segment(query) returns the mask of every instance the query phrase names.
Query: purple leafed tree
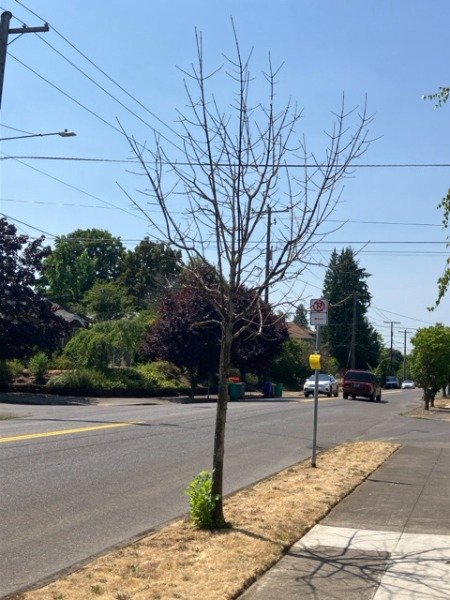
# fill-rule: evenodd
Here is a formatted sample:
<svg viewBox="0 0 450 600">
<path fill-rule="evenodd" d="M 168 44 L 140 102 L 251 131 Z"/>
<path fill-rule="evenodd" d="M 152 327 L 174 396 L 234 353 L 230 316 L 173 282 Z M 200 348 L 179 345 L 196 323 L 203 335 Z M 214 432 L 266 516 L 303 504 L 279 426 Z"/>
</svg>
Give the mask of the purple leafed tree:
<svg viewBox="0 0 450 600">
<path fill-rule="evenodd" d="M 18 235 L 16 227 L 1 217 L 0 225 L 0 359 L 21 358 L 28 358 L 36 348 L 43 352 L 54 350 L 65 330 L 65 322 L 53 314 L 51 303 L 34 291 L 33 287 L 36 281 L 36 274 L 41 271 L 43 259 L 51 252 L 50 247 L 42 247 L 43 237 L 30 242 L 27 235 Z"/>
</svg>

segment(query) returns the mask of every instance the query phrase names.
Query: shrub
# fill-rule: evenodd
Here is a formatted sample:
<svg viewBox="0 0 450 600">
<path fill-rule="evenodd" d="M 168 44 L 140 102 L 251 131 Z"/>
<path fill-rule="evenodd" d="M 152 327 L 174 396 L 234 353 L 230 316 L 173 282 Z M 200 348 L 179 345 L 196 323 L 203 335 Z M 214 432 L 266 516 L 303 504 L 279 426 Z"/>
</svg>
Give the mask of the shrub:
<svg viewBox="0 0 450 600">
<path fill-rule="evenodd" d="M 48 356 L 43 352 L 39 352 L 31 357 L 29 364 L 29 370 L 34 376 L 37 381 L 42 381 L 47 373 L 49 369 L 50 365 L 50 360 Z"/>
<path fill-rule="evenodd" d="M 213 518 L 212 514 L 218 501 L 221 496 L 212 494 L 212 472 L 205 470 L 198 474 L 185 490 L 185 494 L 189 496 L 190 500 L 190 515 L 192 524 L 201 528 L 210 529 L 213 527 Z"/>
<path fill-rule="evenodd" d="M 24 363 L 18 359 L 13 359 L 8 361 L 7 360 L 7 365 L 10 372 L 11 379 L 15 379 L 24 371 L 25 367 Z"/>
<path fill-rule="evenodd" d="M 55 353 L 51 359 L 51 368 L 58 370 L 69 370 L 74 369 L 75 366 L 74 361 L 67 356 L 63 355 L 59 355 Z"/>
<path fill-rule="evenodd" d="M 144 365 L 138 365 L 135 370 L 144 377 L 146 381 L 156 389 L 175 388 L 181 388 L 183 385 L 180 380 L 181 374 L 181 370 L 171 363 L 164 361 L 160 361 L 156 362 L 151 362 Z"/>
<path fill-rule="evenodd" d="M 64 350 L 64 356 L 72 360 L 77 367 L 103 371 L 107 369 L 109 360 L 107 339 L 105 334 L 100 330 L 80 330 L 67 344 Z"/>
<path fill-rule="evenodd" d="M 63 373 L 55 376 L 50 379 L 47 385 L 52 388 L 67 388 L 75 390 L 82 390 L 100 388 L 105 386 L 106 381 L 103 373 L 94 369 L 88 369 L 82 368 Z"/>
</svg>

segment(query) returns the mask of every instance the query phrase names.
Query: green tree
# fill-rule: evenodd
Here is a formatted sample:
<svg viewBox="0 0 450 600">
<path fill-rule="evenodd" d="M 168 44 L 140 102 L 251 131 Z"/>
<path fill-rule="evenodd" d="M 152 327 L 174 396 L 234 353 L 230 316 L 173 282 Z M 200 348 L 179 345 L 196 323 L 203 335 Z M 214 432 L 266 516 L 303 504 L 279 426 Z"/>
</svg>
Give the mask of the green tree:
<svg viewBox="0 0 450 600">
<path fill-rule="evenodd" d="M 396 375 L 401 376 L 400 370 L 404 362 L 404 358 L 401 352 L 395 349 L 392 350 L 392 358 L 390 348 L 383 347 L 380 354 L 380 358 L 376 370 L 376 375 L 382 385 L 384 383 L 388 375 Z M 392 368 L 390 367 L 392 362 Z"/>
<path fill-rule="evenodd" d="M 132 307 L 132 300 L 127 295 L 125 290 L 117 282 L 111 282 L 97 281 L 87 292 L 83 298 L 82 304 L 89 315 L 93 315 L 94 320 L 97 322 L 121 319 Z"/>
<path fill-rule="evenodd" d="M 72 233 L 58 237 L 55 241 L 55 248 L 49 257 L 45 260 L 43 274 L 38 283 L 39 290 L 54 302 L 74 309 L 78 307 L 87 291 L 99 280 L 106 282 L 115 280 L 119 274 L 119 262 L 124 254 L 125 250 L 121 241 L 106 230 L 92 229 L 83 230 L 79 229 Z"/>
<path fill-rule="evenodd" d="M 296 311 L 293 321 L 299 326 L 305 328 L 309 328 L 309 324 L 308 319 L 307 312 L 303 303 L 300 303 L 297 308 Z"/>
<path fill-rule="evenodd" d="M 424 95 L 422 99 L 431 101 L 436 102 L 434 107 L 435 109 L 440 107 L 448 101 L 450 96 L 450 87 L 439 87 L 438 92 L 432 94 Z"/>
<path fill-rule="evenodd" d="M 435 397 L 438 391 L 446 386 L 449 380 L 450 372 L 450 328 L 440 324 L 436 324 L 435 326 L 419 329 L 411 341 L 413 346 L 413 350 L 411 356 L 411 368 L 413 376 L 416 382 L 424 391 L 424 399 L 426 411 L 430 405 L 434 406 Z"/>
<path fill-rule="evenodd" d="M 302 385 L 310 373 L 309 356 L 311 353 L 311 345 L 307 342 L 300 340 L 290 339 L 284 343 L 280 356 L 274 359 L 269 368 L 269 373 L 273 380 L 282 382 L 294 388 L 300 389 Z"/>
<path fill-rule="evenodd" d="M 438 297 L 434 306 L 428 309 L 432 311 L 439 306 L 440 302 L 447 292 L 450 285 L 450 255 L 447 259 L 443 275 L 438 280 Z M 434 109 L 438 108 L 449 101 L 450 93 L 450 87 L 439 87 L 438 92 L 433 94 L 423 96 L 423 99 L 436 102 Z M 437 207 L 438 209 L 442 208 L 444 212 L 443 215 L 443 225 L 446 230 L 448 228 L 450 215 L 450 189 Z M 446 238 L 450 242 L 450 235 Z M 450 248 L 450 243 L 446 246 Z"/>
<path fill-rule="evenodd" d="M 147 313 L 142 313 L 133 319 L 123 319 L 115 321 L 107 321 L 96 324 L 90 329 L 80 330 L 65 346 L 63 354 L 74 362 L 76 367 L 89 368 L 105 371 L 109 365 L 121 366 L 123 364 L 130 366 L 137 360 L 142 342 L 152 317 Z"/>
<path fill-rule="evenodd" d="M 120 274 L 118 280 L 119 284 L 126 287 L 129 296 L 133 298 L 135 307 L 139 310 L 153 308 L 158 304 L 164 291 L 175 283 L 181 269 L 181 253 L 173 249 L 165 243 L 150 241 L 148 237 L 139 243 L 133 251 L 129 251 L 125 254 L 120 262 Z"/>
<path fill-rule="evenodd" d="M 370 305 L 371 297 L 366 279 L 371 276 L 358 264 L 353 249 L 347 248 L 342 250 L 339 254 L 334 249 L 324 280 L 323 295 L 329 303 L 328 326 L 323 328 L 322 342 L 328 346 L 329 354 L 337 359 L 342 369 L 346 369 L 350 367 L 363 369 L 374 368 L 378 363 L 381 350 L 381 343 L 379 335 L 368 321 L 366 314 Z"/>
<path fill-rule="evenodd" d="M 436 309 L 447 292 L 450 285 L 450 255 L 447 259 L 446 264 L 443 275 L 438 279 L 438 297 L 436 301 L 435 306 L 429 308 L 430 312 Z M 443 225 L 446 230 L 449 224 L 450 212 L 450 190 L 449 188 L 447 195 L 443 198 L 441 202 L 438 206 L 438 208 L 443 208 L 444 212 L 443 219 Z M 450 248 L 450 236 L 447 236 L 447 241 L 449 241 L 446 248 Z"/>
</svg>

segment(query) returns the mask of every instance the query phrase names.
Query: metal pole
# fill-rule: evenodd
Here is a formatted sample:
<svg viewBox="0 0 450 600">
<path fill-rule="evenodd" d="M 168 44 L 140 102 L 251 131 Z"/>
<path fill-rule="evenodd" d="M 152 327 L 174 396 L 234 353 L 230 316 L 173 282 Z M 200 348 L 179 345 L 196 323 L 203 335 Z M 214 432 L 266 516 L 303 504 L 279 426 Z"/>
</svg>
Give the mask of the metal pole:
<svg viewBox="0 0 450 600">
<path fill-rule="evenodd" d="M 272 210 L 270 206 L 268 206 L 267 214 L 268 214 L 267 232 L 266 245 L 266 258 L 265 281 L 266 286 L 265 291 L 265 302 L 268 303 L 269 301 L 269 287 L 268 283 L 270 271 L 271 251 L 271 228 Z"/>
<path fill-rule="evenodd" d="M 355 369 L 356 363 L 356 325 L 357 303 L 357 297 L 355 292 L 353 295 L 353 310 L 352 327 L 351 350 L 351 369 Z"/>
<path fill-rule="evenodd" d="M 4 11 L 1 16 L 0 27 L 0 107 L 1 109 L 1 104 L 6 61 L 8 40 L 9 28 L 9 24 L 12 17 L 12 13 L 8 11 Z"/>
<path fill-rule="evenodd" d="M 9 24 L 12 17 L 12 12 L 6 11 L 1 14 L 0 29 L 0 109 L 1 106 L 6 59 L 7 54 L 8 36 L 10 34 L 17 34 L 21 35 L 25 33 L 31 33 L 48 32 L 50 28 L 46 22 L 44 26 L 34 27 L 24 26 L 20 28 L 9 28 Z"/>
<path fill-rule="evenodd" d="M 315 369 L 315 376 L 314 399 L 314 405 L 313 428 L 312 455 L 311 464 L 312 467 L 316 467 L 316 457 L 317 435 L 318 408 L 318 393 L 319 373 L 319 369 Z M 320 325 L 316 325 L 316 352 L 320 355 Z"/>
<path fill-rule="evenodd" d="M 390 323 L 390 329 L 391 327 L 390 336 L 390 374 L 393 375 L 395 374 L 392 372 L 393 368 L 393 340 L 394 324 L 400 324 L 400 322 L 394 321 L 384 321 L 384 323 Z"/>
</svg>

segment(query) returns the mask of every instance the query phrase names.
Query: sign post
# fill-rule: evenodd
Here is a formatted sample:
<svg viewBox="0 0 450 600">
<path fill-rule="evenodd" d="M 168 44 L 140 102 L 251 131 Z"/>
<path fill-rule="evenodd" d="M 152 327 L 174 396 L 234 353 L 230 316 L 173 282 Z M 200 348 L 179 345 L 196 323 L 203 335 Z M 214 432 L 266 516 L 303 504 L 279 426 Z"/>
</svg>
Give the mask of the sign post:
<svg viewBox="0 0 450 600">
<path fill-rule="evenodd" d="M 310 305 L 310 324 L 315 325 L 316 329 L 315 354 L 320 355 L 320 327 L 328 324 L 328 301 L 325 299 L 312 299 Z M 314 399 L 313 434 L 311 466 L 316 467 L 317 430 L 318 414 L 318 390 L 320 366 L 320 360 L 318 365 L 316 363 L 315 374 Z"/>
</svg>

